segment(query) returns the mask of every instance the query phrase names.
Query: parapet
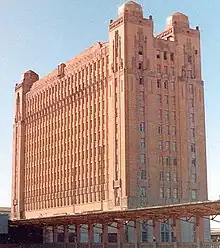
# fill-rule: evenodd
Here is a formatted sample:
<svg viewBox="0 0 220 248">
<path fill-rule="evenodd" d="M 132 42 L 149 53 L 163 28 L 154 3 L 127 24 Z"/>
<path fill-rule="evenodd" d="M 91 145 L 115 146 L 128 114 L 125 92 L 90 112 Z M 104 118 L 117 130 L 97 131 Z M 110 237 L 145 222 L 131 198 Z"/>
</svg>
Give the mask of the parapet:
<svg viewBox="0 0 220 248">
<path fill-rule="evenodd" d="M 39 75 L 35 72 L 31 70 L 29 70 L 27 71 L 23 74 L 19 83 L 17 85 L 16 83 L 15 90 L 16 90 L 22 86 L 24 87 L 24 91 L 27 92 L 29 91 L 34 82 L 38 81 L 39 79 Z"/>
<path fill-rule="evenodd" d="M 143 15 L 143 10 L 141 5 L 133 1 L 128 1 L 128 2 L 123 4 L 123 5 L 119 7 L 118 11 L 118 15 L 120 16 L 126 13 L 133 12 L 135 12 L 141 15 L 142 17 Z"/>
<path fill-rule="evenodd" d="M 185 15 L 179 12 L 177 12 L 167 18 L 167 24 L 166 29 L 169 29 L 174 26 L 178 26 L 182 27 L 189 28 L 189 21 L 188 16 Z"/>
<path fill-rule="evenodd" d="M 31 70 L 27 71 L 23 74 L 23 82 L 29 81 L 27 82 L 33 81 L 34 82 L 38 80 L 39 80 L 39 75 L 35 72 Z"/>
</svg>

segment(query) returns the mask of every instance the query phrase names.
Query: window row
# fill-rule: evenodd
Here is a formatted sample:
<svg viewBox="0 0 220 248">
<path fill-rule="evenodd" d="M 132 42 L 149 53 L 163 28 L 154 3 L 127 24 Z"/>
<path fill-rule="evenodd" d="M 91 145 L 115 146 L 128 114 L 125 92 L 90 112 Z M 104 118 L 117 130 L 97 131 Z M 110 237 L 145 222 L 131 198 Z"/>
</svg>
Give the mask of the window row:
<svg viewBox="0 0 220 248">
<path fill-rule="evenodd" d="M 174 53 L 173 52 L 169 53 L 168 51 L 163 51 L 163 52 L 159 50 L 157 50 L 156 53 L 156 58 L 158 59 L 163 58 L 165 60 L 171 60 L 169 61 L 174 62 Z"/>
<path fill-rule="evenodd" d="M 157 97 L 157 104 L 161 106 L 163 105 L 161 104 L 166 105 L 168 105 L 175 106 L 176 102 L 176 100 L 175 96 L 173 96 L 169 97 L 168 95 L 164 95 L 163 98 L 161 94 L 158 94 Z"/>
<path fill-rule="evenodd" d="M 174 188 L 172 192 L 171 189 L 172 188 L 169 188 L 165 189 L 164 187 L 160 187 L 160 198 L 173 199 L 178 199 L 179 195 L 178 194 L 178 188 Z"/>
<path fill-rule="evenodd" d="M 159 156 L 158 159 L 158 165 L 161 166 L 169 166 L 171 165 L 176 166 L 177 164 L 177 159 L 176 157 L 172 157 L 172 158 L 169 156 Z"/>
<path fill-rule="evenodd" d="M 175 92 L 175 82 L 173 82 L 173 81 L 169 83 L 168 80 L 165 80 L 163 83 L 161 79 L 157 79 L 157 88 L 163 88 L 167 90 L 170 88 L 171 92 Z"/>
<path fill-rule="evenodd" d="M 172 172 L 166 172 L 162 171 L 161 173 L 160 171 L 160 181 L 173 182 L 177 182 L 177 174 L 176 172 L 170 173 Z"/>
<path fill-rule="evenodd" d="M 163 125 L 158 125 L 157 130 L 157 134 L 160 135 L 164 134 L 165 135 L 169 135 L 176 136 L 176 126 L 171 126 L 167 125 L 161 126 Z"/>
<path fill-rule="evenodd" d="M 173 142 L 168 141 L 162 142 L 164 141 L 160 140 L 158 142 L 158 151 L 171 151 L 176 152 L 177 150 L 177 144 L 174 140 Z"/>
<path fill-rule="evenodd" d="M 164 73 L 162 74 L 174 76 L 175 75 L 175 71 L 174 67 L 170 67 L 170 69 L 168 66 L 164 66 L 163 71 L 162 70 L 161 66 L 159 63 L 157 66 L 157 73 L 159 74 Z"/>
<path fill-rule="evenodd" d="M 168 112 L 170 111 L 166 110 L 162 111 L 162 109 L 159 109 L 157 112 L 157 117 L 159 121 L 165 120 L 166 121 L 170 121 L 168 120 L 175 122 L 176 120 L 176 112 L 174 111 Z"/>
</svg>

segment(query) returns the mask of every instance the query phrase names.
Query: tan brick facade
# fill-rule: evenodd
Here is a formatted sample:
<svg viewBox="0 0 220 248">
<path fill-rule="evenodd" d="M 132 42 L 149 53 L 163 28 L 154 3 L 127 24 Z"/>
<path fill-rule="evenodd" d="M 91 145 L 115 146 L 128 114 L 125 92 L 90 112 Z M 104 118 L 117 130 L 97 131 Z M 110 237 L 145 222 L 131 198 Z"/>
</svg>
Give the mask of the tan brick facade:
<svg viewBox="0 0 220 248">
<path fill-rule="evenodd" d="M 84 212 L 133 208 L 151 205 L 170 204 L 207 199 L 204 98 L 201 71 L 200 33 L 198 28 L 194 29 L 189 27 L 188 17 L 178 12 L 168 18 L 167 26 L 164 32 L 154 37 L 152 17 L 144 18 L 141 6 L 131 1 L 119 8 L 118 20 L 110 21 L 109 30 L 109 42 L 96 44 L 69 62 L 59 65 L 57 69 L 41 79 L 32 71 L 25 72 L 23 81 L 15 87 L 15 107 L 13 153 L 13 176 L 12 217 L 16 219 Z"/>
</svg>

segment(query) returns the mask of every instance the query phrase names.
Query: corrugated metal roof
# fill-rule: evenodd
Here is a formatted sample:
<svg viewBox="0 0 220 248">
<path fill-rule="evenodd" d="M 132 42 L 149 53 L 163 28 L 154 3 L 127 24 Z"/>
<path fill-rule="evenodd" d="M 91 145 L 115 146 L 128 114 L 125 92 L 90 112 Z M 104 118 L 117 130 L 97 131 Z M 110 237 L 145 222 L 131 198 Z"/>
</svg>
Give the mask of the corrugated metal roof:
<svg viewBox="0 0 220 248">
<path fill-rule="evenodd" d="M 212 228 L 211 231 L 211 235 L 220 235 L 220 228 Z"/>
<path fill-rule="evenodd" d="M 9 207 L 0 207 L 0 214 L 10 214 L 11 210 L 11 208 Z"/>
</svg>

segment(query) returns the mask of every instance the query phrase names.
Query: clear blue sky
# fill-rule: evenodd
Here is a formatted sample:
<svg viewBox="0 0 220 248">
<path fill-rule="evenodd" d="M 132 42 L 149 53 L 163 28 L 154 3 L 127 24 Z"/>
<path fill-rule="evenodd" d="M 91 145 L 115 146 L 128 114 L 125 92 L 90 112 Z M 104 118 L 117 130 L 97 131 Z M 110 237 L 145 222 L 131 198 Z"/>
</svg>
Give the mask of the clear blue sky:
<svg viewBox="0 0 220 248">
<path fill-rule="evenodd" d="M 22 73 L 29 69 L 36 71 L 41 76 L 45 75 L 57 66 L 60 62 L 64 62 L 97 41 L 108 41 L 108 24 L 110 19 L 114 19 L 117 14 L 117 7 L 123 3 L 123 0 L 39 0 L 35 1 L 25 0 L 0 0 L 0 115 L 1 119 L 0 124 L 0 206 L 9 206 L 11 199 L 11 158 L 12 136 L 13 108 L 13 93 L 15 83 L 19 81 Z M 175 12 L 179 11 L 188 15 L 192 26 L 200 26 L 201 32 L 203 63 L 203 78 L 205 82 L 205 94 L 206 108 L 208 171 L 209 193 L 209 199 L 217 199 L 220 194 L 220 166 L 219 162 L 220 146 L 220 107 L 220 96 L 219 98 L 220 87 L 219 74 L 220 66 L 218 58 L 220 58 L 220 35 L 219 28 L 220 20 L 219 16 L 220 4 L 220 0 L 205 1 L 193 0 L 172 0 L 166 1 L 162 0 L 141 0 L 139 1 L 144 7 L 145 16 L 153 15 L 155 26 L 155 32 L 157 33 L 163 30 L 165 26 L 166 17 Z"/>
</svg>

